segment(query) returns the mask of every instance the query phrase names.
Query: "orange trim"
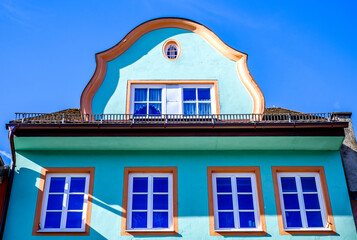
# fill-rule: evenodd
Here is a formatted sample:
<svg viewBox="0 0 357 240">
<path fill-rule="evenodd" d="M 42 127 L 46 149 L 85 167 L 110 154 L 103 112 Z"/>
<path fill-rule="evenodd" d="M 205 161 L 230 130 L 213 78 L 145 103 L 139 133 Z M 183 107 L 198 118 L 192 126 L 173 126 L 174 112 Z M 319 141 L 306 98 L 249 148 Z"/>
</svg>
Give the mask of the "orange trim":
<svg viewBox="0 0 357 240">
<path fill-rule="evenodd" d="M 162 51 L 164 56 L 167 60 L 174 61 L 178 59 L 180 57 L 182 49 L 180 44 L 177 40 L 171 39 L 170 39 L 166 41 L 163 45 Z M 172 44 L 172 43 L 177 45 L 179 49 L 177 57 L 173 59 L 168 58 L 165 51 L 166 47 L 168 44 Z"/>
<path fill-rule="evenodd" d="M 130 108 L 131 90 L 131 86 L 134 84 L 147 84 L 145 85 L 154 84 L 172 85 L 185 84 L 198 84 L 196 85 L 203 84 L 201 85 L 206 84 L 213 85 L 215 93 L 216 114 L 220 114 L 219 99 L 218 88 L 218 84 L 217 80 L 128 80 L 127 83 L 127 88 L 126 109 L 126 114 L 130 114 Z"/>
<path fill-rule="evenodd" d="M 324 169 L 322 166 L 273 166 L 272 169 L 274 189 L 275 191 L 275 196 L 277 212 L 279 229 L 281 235 L 335 235 L 336 233 L 332 211 L 329 196 L 326 180 Z M 322 231 L 311 231 L 307 230 L 297 231 L 288 231 L 284 229 L 283 217 L 282 214 L 278 183 L 277 172 L 310 172 L 319 173 L 321 185 L 322 192 L 324 199 L 326 214 L 327 218 L 327 222 L 330 223 L 330 230 Z"/>
<path fill-rule="evenodd" d="M 184 29 L 196 33 L 202 37 L 218 51 L 223 55 L 233 61 L 237 62 L 237 69 L 239 76 L 254 102 L 253 113 L 259 114 L 264 112 L 265 103 L 263 94 L 248 70 L 247 63 L 247 55 L 232 48 L 225 44 L 219 37 L 206 27 L 200 24 L 190 20 L 178 18 L 159 18 L 144 23 L 135 28 L 120 41 L 117 45 L 103 52 L 96 54 L 96 60 L 97 64 L 95 72 L 82 94 L 80 104 L 82 114 L 92 114 L 92 101 L 95 94 L 101 85 L 104 79 L 108 62 L 116 58 L 122 54 L 140 38 L 147 33 L 158 29 L 167 28 L 175 28 Z"/>
<path fill-rule="evenodd" d="M 124 180 L 123 191 L 122 216 L 121 235 L 174 235 L 178 235 L 178 211 L 177 204 L 178 206 L 177 195 L 177 167 L 126 167 L 124 170 Z M 161 231 L 163 232 L 157 231 L 154 232 L 150 231 L 139 231 L 141 232 L 129 231 L 131 232 L 126 231 L 127 221 L 128 192 L 129 176 L 130 173 L 172 173 L 173 175 L 173 231 Z"/>
<path fill-rule="evenodd" d="M 262 190 L 261 180 L 260 167 L 254 166 L 246 166 L 244 167 L 207 167 L 208 187 L 209 212 L 209 216 L 210 234 L 212 236 L 218 236 L 216 235 L 225 236 L 267 236 L 265 217 Z M 262 231 L 232 231 L 228 232 L 218 231 L 215 230 L 214 213 L 214 208 L 213 203 L 214 199 L 213 197 L 212 174 L 215 173 L 255 173 L 258 200 L 260 220 Z"/>
<path fill-rule="evenodd" d="M 50 168 L 42 168 L 41 173 L 41 179 L 40 177 L 38 196 L 37 200 L 35 216 L 33 228 L 32 235 L 52 236 L 73 235 L 89 235 L 90 231 L 90 225 L 91 211 L 93 195 L 94 176 L 95 168 L 93 167 L 71 167 L 67 168 L 59 167 L 52 167 Z M 40 222 L 42 207 L 44 191 L 45 185 L 46 175 L 50 173 L 90 173 L 90 179 L 88 193 L 87 214 L 86 219 L 86 223 L 85 232 L 38 232 Z"/>
</svg>

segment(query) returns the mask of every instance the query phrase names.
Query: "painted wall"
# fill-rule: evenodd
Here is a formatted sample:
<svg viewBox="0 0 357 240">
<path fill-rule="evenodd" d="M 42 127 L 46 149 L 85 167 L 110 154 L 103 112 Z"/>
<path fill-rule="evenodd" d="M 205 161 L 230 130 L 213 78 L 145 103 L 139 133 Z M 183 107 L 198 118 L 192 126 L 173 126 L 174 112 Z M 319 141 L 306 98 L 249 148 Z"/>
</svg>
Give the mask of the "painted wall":
<svg viewBox="0 0 357 240">
<path fill-rule="evenodd" d="M 120 236 L 122 207 L 123 179 L 124 167 L 147 166 L 178 166 L 178 220 L 180 236 L 150 237 L 142 236 L 138 239 L 161 239 L 170 240 L 175 239 L 190 240 L 213 239 L 224 239 L 220 236 L 209 236 L 207 173 L 207 166 L 260 166 L 268 237 L 247 237 L 252 240 L 273 239 L 320 239 L 349 240 L 357 238 L 347 191 L 340 155 L 338 151 L 18 151 L 16 155 L 17 161 L 17 168 L 12 192 L 4 238 L 6 240 L 27 239 L 49 239 L 49 237 L 37 236 L 32 236 L 32 230 L 36 205 L 41 167 L 95 167 L 95 172 L 90 236 L 75 237 L 59 236 L 50 239 L 136 239 L 131 236 Z M 310 166 L 324 166 L 325 170 L 337 235 L 333 236 L 297 236 L 279 235 L 278 225 L 272 179 L 271 166 Z M 227 239 L 237 239 L 237 237 L 223 237 Z"/>
<path fill-rule="evenodd" d="M 124 53 L 113 61 L 108 62 L 106 75 L 104 81 L 95 95 L 92 102 L 92 109 L 93 113 L 117 113 L 121 114 L 125 113 L 127 84 L 127 80 L 179 80 L 183 79 L 196 80 L 218 80 L 218 84 L 220 107 L 221 113 L 252 113 L 253 107 L 253 100 L 239 78 L 235 62 L 224 57 L 200 36 L 190 31 L 174 28 L 167 28 L 153 31 L 146 34 L 136 42 Z M 163 56 L 162 47 L 164 42 L 169 39 L 176 39 L 182 46 L 181 56 L 176 61 L 169 61 Z"/>
</svg>

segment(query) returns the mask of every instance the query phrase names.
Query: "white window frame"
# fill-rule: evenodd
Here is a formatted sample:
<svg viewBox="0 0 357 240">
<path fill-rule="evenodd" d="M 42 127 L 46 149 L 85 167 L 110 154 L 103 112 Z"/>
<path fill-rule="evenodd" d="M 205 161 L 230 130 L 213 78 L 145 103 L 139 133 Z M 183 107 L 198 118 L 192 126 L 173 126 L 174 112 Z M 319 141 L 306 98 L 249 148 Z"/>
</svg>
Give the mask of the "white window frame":
<svg viewBox="0 0 357 240">
<path fill-rule="evenodd" d="M 288 231 L 324 231 L 324 230 L 328 231 L 332 230 L 327 226 L 329 225 L 327 220 L 324 197 L 322 191 L 320 177 L 319 173 L 311 172 L 312 173 L 302 172 L 278 172 L 277 175 L 281 208 L 283 217 L 284 229 Z M 319 202 L 321 215 L 322 215 L 322 219 L 324 227 L 308 227 L 307 219 L 306 214 L 305 203 L 303 198 L 303 194 L 301 182 L 301 177 L 314 177 L 316 185 Z M 298 194 L 299 205 L 300 209 L 298 210 L 286 210 L 289 211 L 300 211 L 302 226 L 301 228 L 291 227 L 287 227 L 286 217 L 284 203 L 282 188 L 281 179 L 283 177 L 294 177 L 296 182 L 297 192 L 286 192 L 283 194 Z M 310 211 L 316 211 L 314 210 L 307 210 Z"/>
<path fill-rule="evenodd" d="M 133 84 L 131 85 L 130 100 L 130 114 L 134 114 L 135 91 L 136 88 L 146 88 L 151 89 L 149 88 L 156 89 L 161 88 L 162 90 L 162 114 L 166 114 L 167 112 L 166 108 L 167 109 L 166 105 L 167 101 L 167 88 L 177 88 L 179 92 L 179 97 L 178 102 L 180 102 L 179 112 L 175 114 L 183 114 L 183 103 L 184 105 L 183 96 L 183 89 L 186 88 L 195 88 L 196 90 L 196 96 L 198 97 L 197 93 L 197 89 L 200 88 L 209 88 L 210 90 L 210 94 L 211 100 L 209 101 L 198 101 L 198 99 L 195 100 L 197 101 L 191 101 L 196 103 L 196 114 L 195 115 L 199 116 L 198 111 L 198 103 L 210 103 L 211 105 L 211 114 L 216 114 L 216 105 L 215 92 L 215 88 L 214 84 Z M 155 118 L 155 115 L 151 116 Z"/>
<path fill-rule="evenodd" d="M 48 173 L 46 176 L 45 186 L 41 211 L 40 228 L 37 232 L 85 232 L 87 212 L 89 183 L 90 174 L 82 173 Z M 59 210 L 46 210 L 47 208 L 49 194 L 49 190 L 52 177 L 65 177 L 65 186 L 63 196 L 63 200 L 61 214 L 61 221 L 60 228 L 45 228 L 46 212 L 59 212 Z M 70 181 L 72 177 L 76 178 L 77 177 L 85 177 L 85 188 L 83 206 L 83 210 L 68 210 L 69 195 L 81 194 L 83 193 L 70 193 Z M 81 228 L 66 228 L 67 212 L 82 212 L 82 219 Z"/>
<path fill-rule="evenodd" d="M 131 93 L 131 97 L 130 108 L 131 109 L 130 113 L 133 114 L 134 114 L 134 104 L 137 103 L 146 103 L 147 105 L 147 115 L 149 115 L 149 103 L 161 103 L 162 113 L 160 114 L 164 114 L 164 110 L 166 113 L 166 90 L 165 85 L 159 85 L 153 84 L 147 85 L 143 85 L 137 84 L 139 85 L 134 84 L 136 85 L 132 85 Z M 160 89 L 162 90 L 161 102 L 155 101 L 149 101 L 149 89 Z M 146 88 L 147 90 L 147 101 L 135 101 L 135 91 L 136 87 L 138 89 Z"/>
<path fill-rule="evenodd" d="M 169 232 L 174 230 L 173 211 L 173 174 L 171 173 L 129 173 L 128 195 L 128 199 L 127 220 L 127 227 L 126 231 L 129 232 L 162 232 L 166 231 Z M 153 228 L 153 212 L 167 212 L 166 210 L 153 210 L 153 178 L 157 177 L 168 177 L 168 228 Z M 148 193 L 133 193 L 136 194 L 147 194 L 148 197 L 147 210 L 132 210 L 133 183 L 133 177 L 143 177 L 148 178 Z M 147 228 L 131 228 L 132 220 L 132 211 L 141 212 L 147 212 Z M 165 193 L 154 193 L 157 194 L 167 194 Z"/>
<path fill-rule="evenodd" d="M 257 191 L 257 186 L 255 173 L 212 173 L 212 179 L 214 215 L 215 231 L 222 232 L 253 231 L 251 232 L 262 231 L 262 227 L 260 219 L 259 206 Z M 256 227 L 254 228 L 240 228 L 239 212 L 252 212 L 252 210 L 239 210 L 238 201 L 238 195 L 236 182 L 236 178 L 250 178 L 251 180 L 252 191 L 254 212 Z M 231 182 L 232 192 L 230 193 L 218 193 L 221 194 L 232 194 L 234 222 L 234 228 L 219 228 L 219 217 L 218 212 L 231 212 L 231 210 L 218 210 L 218 196 L 217 191 L 216 178 L 231 178 Z M 241 194 L 251 194 L 249 193 L 238 193 Z"/>
</svg>

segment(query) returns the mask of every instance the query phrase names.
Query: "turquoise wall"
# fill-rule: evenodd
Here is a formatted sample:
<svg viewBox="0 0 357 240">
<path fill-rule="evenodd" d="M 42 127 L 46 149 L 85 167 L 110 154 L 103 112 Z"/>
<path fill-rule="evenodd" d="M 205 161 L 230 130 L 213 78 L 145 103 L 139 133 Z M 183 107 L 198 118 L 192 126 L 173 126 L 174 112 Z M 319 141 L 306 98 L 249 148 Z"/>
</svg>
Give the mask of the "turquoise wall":
<svg viewBox="0 0 357 240">
<path fill-rule="evenodd" d="M 260 166 L 268 237 L 247 237 L 252 240 L 274 239 L 337 239 L 343 239 L 347 240 L 356 239 L 356 234 L 339 151 L 18 151 L 16 154 L 17 166 L 5 230 L 4 239 L 9 240 L 24 239 L 28 240 L 36 239 L 161 239 L 170 240 L 175 239 L 190 240 L 213 239 L 242 239 L 246 237 L 222 237 L 209 235 L 207 175 L 207 166 Z M 121 225 L 123 182 L 124 167 L 134 167 L 137 166 L 178 166 L 178 196 L 179 236 L 140 237 L 120 236 Z M 32 231 L 40 174 L 42 166 L 49 167 L 95 167 L 94 186 L 90 236 L 58 236 L 52 237 L 32 236 Z M 325 170 L 337 235 L 333 236 L 297 236 L 279 235 L 273 186 L 272 179 L 271 166 L 310 166 L 324 166 Z"/>
<path fill-rule="evenodd" d="M 167 28 L 153 31 L 144 35 L 125 52 L 121 56 L 109 62 L 108 61 L 106 75 L 104 81 L 95 95 L 92 102 L 92 109 L 93 113 L 117 113 L 121 114 L 125 113 L 127 80 L 159 80 L 188 79 L 193 80 L 202 79 L 218 80 L 218 84 L 220 107 L 221 113 L 252 113 L 253 107 L 253 100 L 239 78 L 235 62 L 223 56 L 200 36 L 190 31 L 174 28 Z M 182 46 L 181 56 L 176 61 L 169 61 L 163 56 L 162 49 L 164 42 L 169 39 L 176 39 Z"/>
</svg>

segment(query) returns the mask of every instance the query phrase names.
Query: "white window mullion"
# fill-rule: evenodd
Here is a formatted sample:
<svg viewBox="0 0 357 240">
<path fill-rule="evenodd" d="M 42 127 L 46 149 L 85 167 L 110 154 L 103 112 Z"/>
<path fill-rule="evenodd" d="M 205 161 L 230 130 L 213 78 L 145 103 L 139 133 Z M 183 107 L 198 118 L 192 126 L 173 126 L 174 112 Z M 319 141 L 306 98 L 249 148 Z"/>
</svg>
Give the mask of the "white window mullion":
<svg viewBox="0 0 357 240">
<path fill-rule="evenodd" d="M 303 195 L 302 187 L 301 182 L 301 178 L 300 176 L 296 176 L 295 179 L 297 187 L 298 194 L 298 198 L 300 207 L 300 211 L 302 222 L 303 229 L 308 227 L 306 213 L 305 205 Z"/>
<path fill-rule="evenodd" d="M 66 176 L 65 181 L 65 186 L 64 190 L 63 201 L 61 217 L 61 225 L 60 229 L 63 230 L 66 228 L 67 213 L 68 209 L 69 193 L 70 176 Z"/>
<path fill-rule="evenodd" d="M 239 211 L 238 196 L 236 183 L 235 178 L 236 178 L 235 176 L 231 176 L 231 180 L 232 194 L 233 207 L 234 221 L 234 228 L 240 228 Z"/>
<path fill-rule="evenodd" d="M 153 176 L 149 176 L 148 179 L 148 201 L 147 218 L 147 227 L 150 229 L 154 228 L 153 227 Z"/>
</svg>

